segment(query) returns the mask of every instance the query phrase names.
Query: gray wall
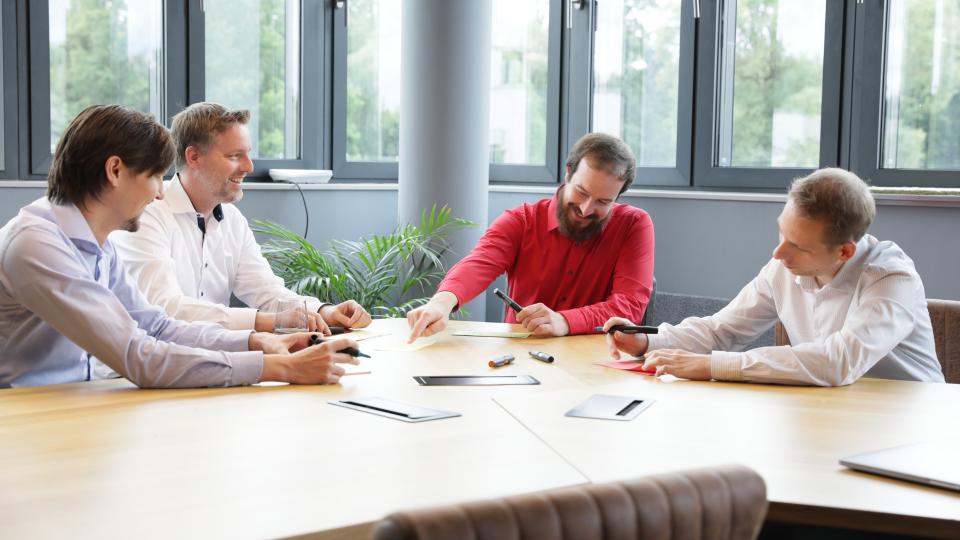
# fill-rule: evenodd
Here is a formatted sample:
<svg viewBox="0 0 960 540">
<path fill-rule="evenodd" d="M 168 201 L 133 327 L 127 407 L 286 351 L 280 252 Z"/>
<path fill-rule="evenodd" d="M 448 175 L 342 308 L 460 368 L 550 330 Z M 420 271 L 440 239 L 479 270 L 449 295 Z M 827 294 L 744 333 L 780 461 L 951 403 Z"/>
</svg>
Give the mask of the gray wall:
<svg viewBox="0 0 960 540">
<path fill-rule="evenodd" d="M 731 298 L 769 258 L 777 240 L 776 219 L 782 203 L 651 197 L 625 197 L 623 201 L 643 208 L 651 214 L 656 230 L 656 274 L 658 291 L 676 294 Z M 913 258 L 924 281 L 928 298 L 960 299 L 960 207 L 903 206 L 880 202 L 878 218 L 870 232 L 878 238 L 896 241 Z M 325 189 L 304 191 L 310 213 L 310 241 L 322 245 L 332 238 L 352 239 L 362 235 L 387 232 L 393 228 L 397 213 L 397 193 L 392 187 L 380 190 Z M 302 233 L 305 221 L 302 201 L 296 191 L 249 188 L 239 206 L 248 218 L 271 219 Z M 22 206 L 43 194 L 43 187 L 0 187 L 0 220 L 5 222 Z M 493 219 L 507 208 L 549 196 L 545 193 L 495 192 L 489 195 L 489 218 Z M 489 301 L 486 310 L 487 320 L 501 320 L 502 308 L 499 302 Z"/>
</svg>

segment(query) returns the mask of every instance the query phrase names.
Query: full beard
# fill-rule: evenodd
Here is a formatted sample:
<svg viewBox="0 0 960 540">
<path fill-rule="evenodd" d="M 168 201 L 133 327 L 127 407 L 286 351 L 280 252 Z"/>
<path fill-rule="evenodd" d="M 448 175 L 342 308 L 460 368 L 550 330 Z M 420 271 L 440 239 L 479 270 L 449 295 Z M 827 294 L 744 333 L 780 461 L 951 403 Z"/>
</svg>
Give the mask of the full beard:
<svg viewBox="0 0 960 540">
<path fill-rule="evenodd" d="M 564 196 L 564 189 L 562 185 L 558 192 L 558 203 L 556 209 L 560 232 L 566 237 L 575 242 L 582 242 L 593 238 L 601 233 L 609 218 L 610 214 L 601 219 L 593 216 L 584 219 L 591 221 L 585 225 L 576 224 L 571 217 L 571 213 L 575 215 L 579 212 L 575 205 L 566 203 Z"/>
</svg>

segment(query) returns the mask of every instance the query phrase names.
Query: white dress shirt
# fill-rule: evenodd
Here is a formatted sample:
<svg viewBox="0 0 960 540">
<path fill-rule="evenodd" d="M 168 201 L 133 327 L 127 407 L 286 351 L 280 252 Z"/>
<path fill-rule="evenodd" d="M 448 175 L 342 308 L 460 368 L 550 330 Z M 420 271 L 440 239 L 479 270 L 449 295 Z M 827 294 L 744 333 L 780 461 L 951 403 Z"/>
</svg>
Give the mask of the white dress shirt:
<svg viewBox="0 0 960 540">
<path fill-rule="evenodd" d="M 231 329 L 254 329 L 257 310 L 276 312 L 279 299 L 303 299 L 310 310 L 318 311 L 323 304 L 317 299 L 298 295 L 285 287 L 282 279 L 273 273 L 242 213 L 232 204 L 221 204 L 222 218 L 205 220 L 205 233 L 198 225 L 198 215 L 177 176 L 166 182 L 164 199 L 152 202 L 141 216 L 139 232 L 116 231 L 110 235 L 121 258 L 148 300 L 163 307 L 171 317 L 191 321 L 211 321 Z M 229 307 L 231 293 L 251 308 Z"/>
<path fill-rule="evenodd" d="M 97 359 L 141 387 L 193 387 L 249 384 L 258 381 L 263 368 L 263 353 L 247 351 L 250 331 L 228 331 L 215 324 L 199 323 L 190 324 L 170 318 L 158 307 L 147 302 L 125 271 L 109 240 L 99 246 L 83 214 L 73 205 L 53 205 L 44 197 L 25 207 L 0 230 L 0 387 L 43 385 L 96 379 Z"/>
<path fill-rule="evenodd" d="M 669 348 L 711 354 L 711 375 L 713 379 L 827 386 L 849 385 L 863 376 L 891 379 L 945 382 L 937 356 L 923 285 L 912 260 L 895 244 L 866 235 L 857 243 L 856 252 L 829 283 L 820 289 L 813 277 L 799 277 L 792 274 L 777 259 L 771 259 L 754 279 L 725 307 L 713 316 L 687 319 L 676 326 L 661 324 L 659 334 L 649 336 L 649 350 Z M 791 346 L 760 347 L 746 352 L 725 352 L 739 351 L 775 324 L 779 317 L 791 341 Z"/>
</svg>

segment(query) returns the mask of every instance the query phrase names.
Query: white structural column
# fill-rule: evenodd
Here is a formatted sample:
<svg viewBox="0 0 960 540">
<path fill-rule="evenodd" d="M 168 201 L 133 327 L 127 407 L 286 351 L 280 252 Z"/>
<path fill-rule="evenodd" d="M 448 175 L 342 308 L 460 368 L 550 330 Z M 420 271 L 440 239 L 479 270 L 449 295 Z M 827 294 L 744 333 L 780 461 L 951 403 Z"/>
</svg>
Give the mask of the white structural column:
<svg viewBox="0 0 960 540">
<path fill-rule="evenodd" d="M 445 262 L 454 263 L 473 247 L 487 225 L 489 166 L 489 110 L 491 23 L 491 2 L 471 0 L 404 0 L 402 10 L 401 65 L 401 118 L 400 122 L 398 219 L 402 223 L 418 223 L 422 211 L 435 205 L 449 205 L 454 216 L 472 220 L 482 226 L 462 231 L 453 238 L 453 252 Z M 483 320 L 484 315 L 483 295 L 466 306 L 473 319 Z"/>
</svg>

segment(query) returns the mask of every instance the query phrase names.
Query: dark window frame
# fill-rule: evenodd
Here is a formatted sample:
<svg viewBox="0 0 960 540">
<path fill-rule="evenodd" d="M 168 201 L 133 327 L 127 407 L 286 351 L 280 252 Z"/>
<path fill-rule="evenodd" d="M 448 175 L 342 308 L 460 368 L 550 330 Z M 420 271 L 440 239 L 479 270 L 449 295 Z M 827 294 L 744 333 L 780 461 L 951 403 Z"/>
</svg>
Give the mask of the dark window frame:
<svg viewBox="0 0 960 540">
<path fill-rule="evenodd" d="M 572 28 L 567 30 L 570 40 L 564 52 L 566 78 L 563 87 L 568 97 L 564 109 L 567 118 L 563 142 L 564 154 L 579 138 L 593 129 L 593 91 L 594 87 L 593 54 L 598 37 L 596 23 L 599 10 L 605 8 L 596 0 L 592 0 L 585 5 L 585 9 L 572 11 Z M 696 27 L 692 2 L 684 1 L 681 5 L 680 46 L 680 58 L 678 68 L 677 124 L 676 165 L 672 167 L 662 167 L 638 166 L 633 185 L 637 187 L 689 187 L 691 183 L 692 164 L 691 158 L 693 139 L 694 70 L 695 66 L 694 49 L 696 37 Z M 589 47 L 581 46 L 589 41 Z M 589 73 L 589 77 L 583 77 L 583 73 Z M 564 168 L 564 161 L 559 165 Z"/>
<path fill-rule="evenodd" d="M 489 178 L 491 184 L 555 184 L 558 180 L 558 170 L 563 167 L 559 141 L 561 126 L 560 108 L 561 98 L 561 79 L 562 15 L 567 3 L 562 0 L 548 0 L 550 12 L 548 43 L 548 86 L 546 109 L 546 146 L 545 163 L 541 165 L 489 163 Z M 347 34 L 349 30 L 346 4 L 341 8 L 336 8 L 333 13 L 332 44 L 333 51 L 332 70 L 332 127 L 331 146 L 332 166 L 335 182 L 377 181 L 396 182 L 398 177 L 398 161 L 351 161 L 346 158 L 346 138 L 347 116 L 346 103 L 347 81 Z"/>
<path fill-rule="evenodd" d="M 725 20 L 721 13 L 733 0 L 701 0 L 697 56 L 697 76 L 694 126 L 695 136 L 693 162 L 694 169 L 693 182 L 696 187 L 737 189 L 782 190 L 792 179 L 812 172 L 815 168 L 771 167 L 721 167 L 716 164 L 720 107 L 719 87 L 722 49 L 719 45 L 723 35 Z M 843 43 L 845 20 L 844 3 L 827 0 L 825 22 L 823 80 L 822 93 L 819 167 L 836 166 L 840 164 L 841 103 L 843 94 Z"/>
<path fill-rule="evenodd" d="M 253 158 L 254 170 L 246 176 L 251 179 L 269 181 L 268 170 L 274 168 L 324 169 L 323 149 L 327 134 L 323 126 L 323 110 L 326 91 L 324 86 L 326 63 L 327 8 L 328 3 L 315 0 L 300 0 L 300 63 L 299 158 L 283 159 Z M 205 101 L 205 14 L 202 8 L 202 2 L 193 2 L 182 0 L 187 2 L 186 34 L 187 38 L 186 53 L 190 60 L 187 64 L 188 73 L 186 94 L 190 104 Z M 170 116 L 183 109 L 182 103 L 177 105 Z"/>
<path fill-rule="evenodd" d="M 886 37 L 889 20 L 888 14 L 889 0 L 856 4 L 857 14 L 853 40 L 855 53 L 853 85 L 852 92 L 855 104 L 852 110 L 850 154 L 850 167 L 859 175 L 877 186 L 960 187 L 960 170 L 913 169 L 885 168 L 881 166 L 884 109 L 883 98 L 885 82 L 885 61 L 887 49 Z"/>
<path fill-rule="evenodd" d="M 3 2 L 0 6 L 0 46 L 2 46 L 2 56 L 0 60 L 0 89 L 3 93 L 3 99 L 0 105 L 0 129 L 2 129 L 2 156 L 0 156 L 0 179 L 14 179 L 19 177 L 19 136 L 17 132 L 19 111 L 18 94 L 18 76 L 9 77 L 3 73 L 11 70 L 15 75 L 19 70 L 20 62 L 18 57 L 17 30 L 17 4 L 10 2 Z"/>
</svg>

